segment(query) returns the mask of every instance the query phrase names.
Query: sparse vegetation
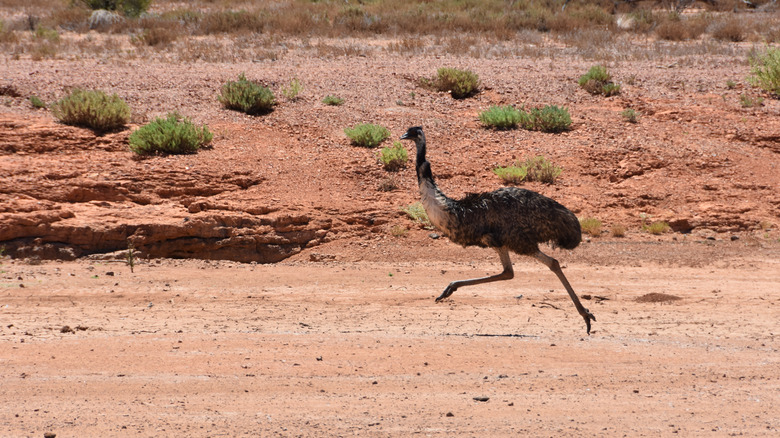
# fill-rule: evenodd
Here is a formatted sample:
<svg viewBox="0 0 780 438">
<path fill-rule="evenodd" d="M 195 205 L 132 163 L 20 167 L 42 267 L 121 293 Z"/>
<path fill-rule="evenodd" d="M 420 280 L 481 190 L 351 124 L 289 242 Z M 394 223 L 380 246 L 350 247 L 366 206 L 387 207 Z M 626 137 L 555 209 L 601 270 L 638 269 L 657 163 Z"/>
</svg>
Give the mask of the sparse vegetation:
<svg viewBox="0 0 780 438">
<path fill-rule="evenodd" d="M 751 84 L 757 86 L 766 91 L 772 93 L 777 96 L 780 96 L 780 46 L 773 48 L 768 48 L 765 53 L 750 58 L 751 68 L 751 74 L 748 80 Z"/>
<path fill-rule="evenodd" d="M 633 109 L 629 108 L 627 108 L 621 112 L 621 114 L 626 121 L 630 123 L 637 123 L 639 119 L 639 112 Z"/>
<path fill-rule="evenodd" d="M 343 104 L 344 103 L 344 99 L 335 96 L 329 95 L 327 95 L 322 101 L 324 104 L 334 106 L 339 106 Z"/>
<path fill-rule="evenodd" d="M 426 228 L 431 228 L 432 224 L 421 202 L 419 201 L 400 209 L 405 213 L 413 220 L 418 223 L 422 225 Z"/>
<path fill-rule="evenodd" d="M 225 108 L 241 111 L 251 115 L 264 114 L 272 111 L 276 103 L 275 97 L 273 93 L 270 89 L 247 79 L 243 73 L 239 75 L 238 81 L 229 81 L 222 86 L 221 92 L 219 100 Z"/>
<path fill-rule="evenodd" d="M 656 221 L 644 227 L 647 232 L 654 235 L 659 235 L 667 232 L 671 230 L 671 229 L 668 223 L 663 221 Z"/>
<path fill-rule="evenodd" d="M 106 132 L 118 129 L 126 125 L 130 118 L 130 107 L 117 94 L 109 95 L 100 90 L 89 91 L 75 89 L 67 96 L 54 103 L 51 108 L 53 115 L 62 123 L 90 128 L 97 132 Z"/>
<path fill-rule="evenodd" d="M 562 169 L 551 162 L 542 156 L 537 156 L 524 161 L 511 166 L 497 168 L 492 171 L 505 183 L 510 184 L 518 184 L 524 181 L 534 181 L 549 184 L 553 184 L 555 180 L 562 173 Z"/>
<path fill-rule="evenodd" d="M 731 90 L 736 88 L 736 84 L 734 81 L 730 80 L 729 79 L 726 83 L 726 85 L 727 89 Z"/>
<path fill-rule="evenodd" d="M 569 130 L 571 126 L 571 119 L 567 109 L 552 105 L 548 105 L 540 109 L 532 108 L 528 113 L 528 117 L 523 116 L 523 127 L 528 130 L 533 130 L 551 133 L 557 133 Z"/>
<path fill-rule="evenodd" d="M 133 132 L 129 138 L 130 149 L 140 155 L 167 154 L 185 154 L 194 153 L 203 146 L 209 144 L 213 136 L 206 125 L 198 128 L 188 119 L 183 117 L 176 113 L 170 113 L 164 118 L 158 118 Z"/>
<path fill-rule="evenodd" d="M 303 90 L 303 86 L 301 82 L 297 78 L 293 78 L 288 86 L 282 88 L 282 93 L 288 101 L 295 101 L 299 99 L 299 93 Z"/>
<path fill-rule="evenodd" d="M 377 146 L 389 136 L 390 132 L 388 129 L 378 125 L 370 124 L 359 124 L 351 128 L 345 128 L 344 132 L 354 145 L 372 148 Z"/>
<path fill-rule="evenodd" d="M 757 96 L 754 97 L 746 94 L 742 94 L 739 98 L 741 106 L 744 108 L 751 108 L 763 105 L 763 97 Z"/>
<path fill-rule="evenodd" d="M 527 159 L 523 165 L 527 169 L 526 180 L 540 182 L 548 184 L 553 184 L 558 177 L 562 172 L 562 168 L 555 165 L 544 157 L 542 156 L 535 156 L 537 157 Z"/>
<path fill-rule="evenodd" d="M 391 228 L 390 232 L 392 236 L 397 237 L 406 237 L 408 234 L 408 230 L 407 228 L 400 225 L 395 225 Z"/>
<path fill-rule="evenodd" d="M 34 95 L 29 98 L 31 104 L 34 108 L 39 109 L 46 108 L 47 106 L 45 102 L 43 101 L 38 97 Z"/>
<path fill-rule="evenodd" d="M 386 147 L 382 148 L 379 154 L 379 158 L 385 170 L 394 171 L 404 167 L 408 160 L 408 154 L 406 150 L 400 142 L 395 141 L 391 147 Z"/>
<path fill-rule="evenodd" d="M 505 106 L 493 106 L 479 115 L 480 121 L 487 127 L 503 130 L 516 128 L 523 118 L 522 113 L 511 105 Z"/>
<path fill-rule="evenodd" d="M 504 167 L 500 167 L 493 169 L 493 173 L 497 175 L 505 184 L 519 184 L 524 181 L 527 173 L 527 169 L 528 168 L 514 165 Z"/>
<path fill-rule="evenodd" d="M 621 224 L 613 224 L 610 228 L 611 235 L 614 237 L 618 237 L 619 238 L 624 237 L 626 232 L 626 228 L 625 225 Z"/>
<path fill-rule="evenodd" d="M 612 81 L 611 75 L 604 66 L 598 65 L 590 68 L 590 70 L 584 75 L 579 78 L 578 83 L 582 88 L 591 94 L 601 94 L 605 96 L 610 96 L 619 94 L 620 90 L 620 86 Z"/>
<path fill-rule="evenodd" d="M 586 233 L 594 237 L 598 237 L 601 235 L 602 221 L 596 218 L 591 217 L 588 217 L 580 219 L 580 224 L 582 232 Z"/>
<path fill-rule="evenodd" d="M 445 68 L 438 68 L 436 79 L 431 80 L 422 80 L 440 91 L 450 92 L 453 98 L 462 99 L 469 97 L 477 93 L 479 89 L 479 76 L 469 70 L 461 70 L 453 68 Z"/>
</svg>

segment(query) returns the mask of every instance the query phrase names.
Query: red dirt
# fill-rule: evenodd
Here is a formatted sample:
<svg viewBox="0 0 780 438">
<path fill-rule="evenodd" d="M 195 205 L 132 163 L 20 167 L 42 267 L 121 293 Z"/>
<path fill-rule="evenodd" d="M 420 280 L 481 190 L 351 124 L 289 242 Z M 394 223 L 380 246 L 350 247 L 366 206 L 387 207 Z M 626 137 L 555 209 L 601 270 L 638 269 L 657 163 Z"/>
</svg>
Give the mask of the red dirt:
<svg viewBox="0 0 780 438">
<path fill-rule="evenodd" d="M 0 109 L 0 243 L 11 256 L 0 267 L 0 436 L 174 435 L 381 436 L 654 435 L 776 435 L 780 426 L 780 357 L 776 330 L 780 312 L 779 173 L 780 101 L 768 97 L 759 108 L 741 109 L 738 96 L 753 90 L 725 86 L 749 74 L 742 57 L 680 57 L 679 62 L 625 61 L 609 67 L 624 89 L 618 98 L 592 97 L 577 87 L 576 78 L 594 63 L 575 57 L 490 59 L 396 55 L 373 50 L 368 57 L 321 58 L 302 48 L 275 60 L 240 63 L 173 63 L 132 60 L 4 60 L 0 86 L 12 86 L 19 96 L 4 95 Z M 597 319 L 590 337 L 554 275 L 533 260 L 517 259 L 515 280 L 459 290 L 445 304 L 432 301 L 449 281 L 498 271 L 493 251 L 460 248 L 410 222 L 398 209 L 417 200 L 413 167 L 389 175 L 380 168 L 375 151 L 349 145 L 342 129 L 364 121 L 389 127 L 395 139 L 410 125 L 425 126 L 433 170 L 443 190 L 452 196 L 501 186 L 491 169 L 540 154 L 565 168 L 556 185 L 525 184 L 567 206 L 580 216 L 628 226 L 626 238 L 590 237 L 574 252 L 552 251 Z M 26 99 L 34 94 L 50 103 L 74 86 L 117 92 L 134 108 L 134 126 L 173 109 L 216 132 L 213 147 L 188 156 L 135 159 L 126 147 L 127 131 L 97 137 L 88 130 L 58 125 L 47 111 L 31 109 Z M 259 118 L 222 109 L 216 99 L 220 85 L 243 72 L 277 90 L 295 76 L 304 84 L 303 97 Z M 479 127 L 478 112 L 497 104 L 567 106 L 574 121 L 573 131 L 557 135 L 523 131 L 496 132 Z M 482 77 L 484 92 L 461 102 L 417 86 L 416 79 L 446 65 L 472 69 Z M 675 231 L 655 237 L 640 230 L 644 220 L 667 220 Z M 133 274 L 121 259 L 130 241 L 143 256 Z M 619 113 L 628 106 L 643 112 L 639 124 L 624 123 Z M 682 299 L 663 303 L 636 302 L 648 294 L 669 294 Z M 343 107 L 329 107 L 319 101 L 328 93 L 345 98 Z M 377 189 L 390 177 L 399 187 L 387 193 Z M 219 259 L 223 261 L 156 259 L 152 257 Z"/>
</svg>

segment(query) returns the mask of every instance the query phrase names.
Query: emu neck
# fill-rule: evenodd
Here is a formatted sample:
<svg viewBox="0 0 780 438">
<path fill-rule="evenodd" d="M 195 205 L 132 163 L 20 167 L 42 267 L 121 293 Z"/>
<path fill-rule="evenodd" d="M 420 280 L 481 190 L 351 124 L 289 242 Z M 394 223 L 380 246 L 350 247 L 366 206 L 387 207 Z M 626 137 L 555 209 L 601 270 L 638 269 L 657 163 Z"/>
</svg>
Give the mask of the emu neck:
<svg viewBox="0 0 780 438">
<path fill-rule="evenodd" d="M 441 191 L 436 184 L 433 177 L 430 165 L 425 156 L 426 152 L 426 146 L 424 137 L 416 140 L 417 151 L 416 164 L 416 168 L 421 201 L 432 224 L 446 235 L 449 233 L 449 222 L 448 205 L 451 201 Z"/>
</svg>

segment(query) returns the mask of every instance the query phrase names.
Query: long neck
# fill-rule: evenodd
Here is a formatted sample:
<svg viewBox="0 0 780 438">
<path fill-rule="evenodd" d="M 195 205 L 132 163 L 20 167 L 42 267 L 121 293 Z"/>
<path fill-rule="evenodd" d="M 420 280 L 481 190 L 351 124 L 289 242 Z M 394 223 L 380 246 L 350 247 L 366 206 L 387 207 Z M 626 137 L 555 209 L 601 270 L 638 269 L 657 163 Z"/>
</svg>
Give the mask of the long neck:
<svg viewBox="0 0 780 438">
<path fill-rule="evenodd" d="M 416 171 L 418 180 L 418 184 L 422 184 L 424 181 L 428 181 L 434 187 L 436 186 L 433 177 L 429 163 L 426 158 L 426 141 L 424 135 L 422 135 L 415 140 L 417 152 L 416 159 Z"/>
</svg>

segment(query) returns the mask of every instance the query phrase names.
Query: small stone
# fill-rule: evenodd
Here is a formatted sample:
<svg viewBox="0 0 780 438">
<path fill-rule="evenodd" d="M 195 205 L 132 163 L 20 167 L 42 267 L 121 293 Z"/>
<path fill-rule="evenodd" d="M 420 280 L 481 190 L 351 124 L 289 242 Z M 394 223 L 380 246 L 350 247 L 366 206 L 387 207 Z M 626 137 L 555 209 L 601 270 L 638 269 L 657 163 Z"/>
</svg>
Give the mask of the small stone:
<svg viewBox="0 0 780 438">
<path fill-rule="evenodd" d="M 56 438 L 56 433 L 51 432 L 48 432 L 44 433 L 44 438 Z"/>
<path fill-rule="evenodd" d="M 473 397 L 473 400 L 481 402 L 485 402 L 489 401 L 489 397 L 484 396 L 481 396 L 477 397 Z"/>
<path fill-rule="evenodd" d="M 447 417 L 454 417 L 454 414 L 452 412 L 448 412 L 444 415 Z"/>
<path fill-rule="evenodd" d="M 436 233 L 431 233 L 430 232 L 429 237 L 435 240 L 440 238 L 440 235 Z"/>
</svg>

